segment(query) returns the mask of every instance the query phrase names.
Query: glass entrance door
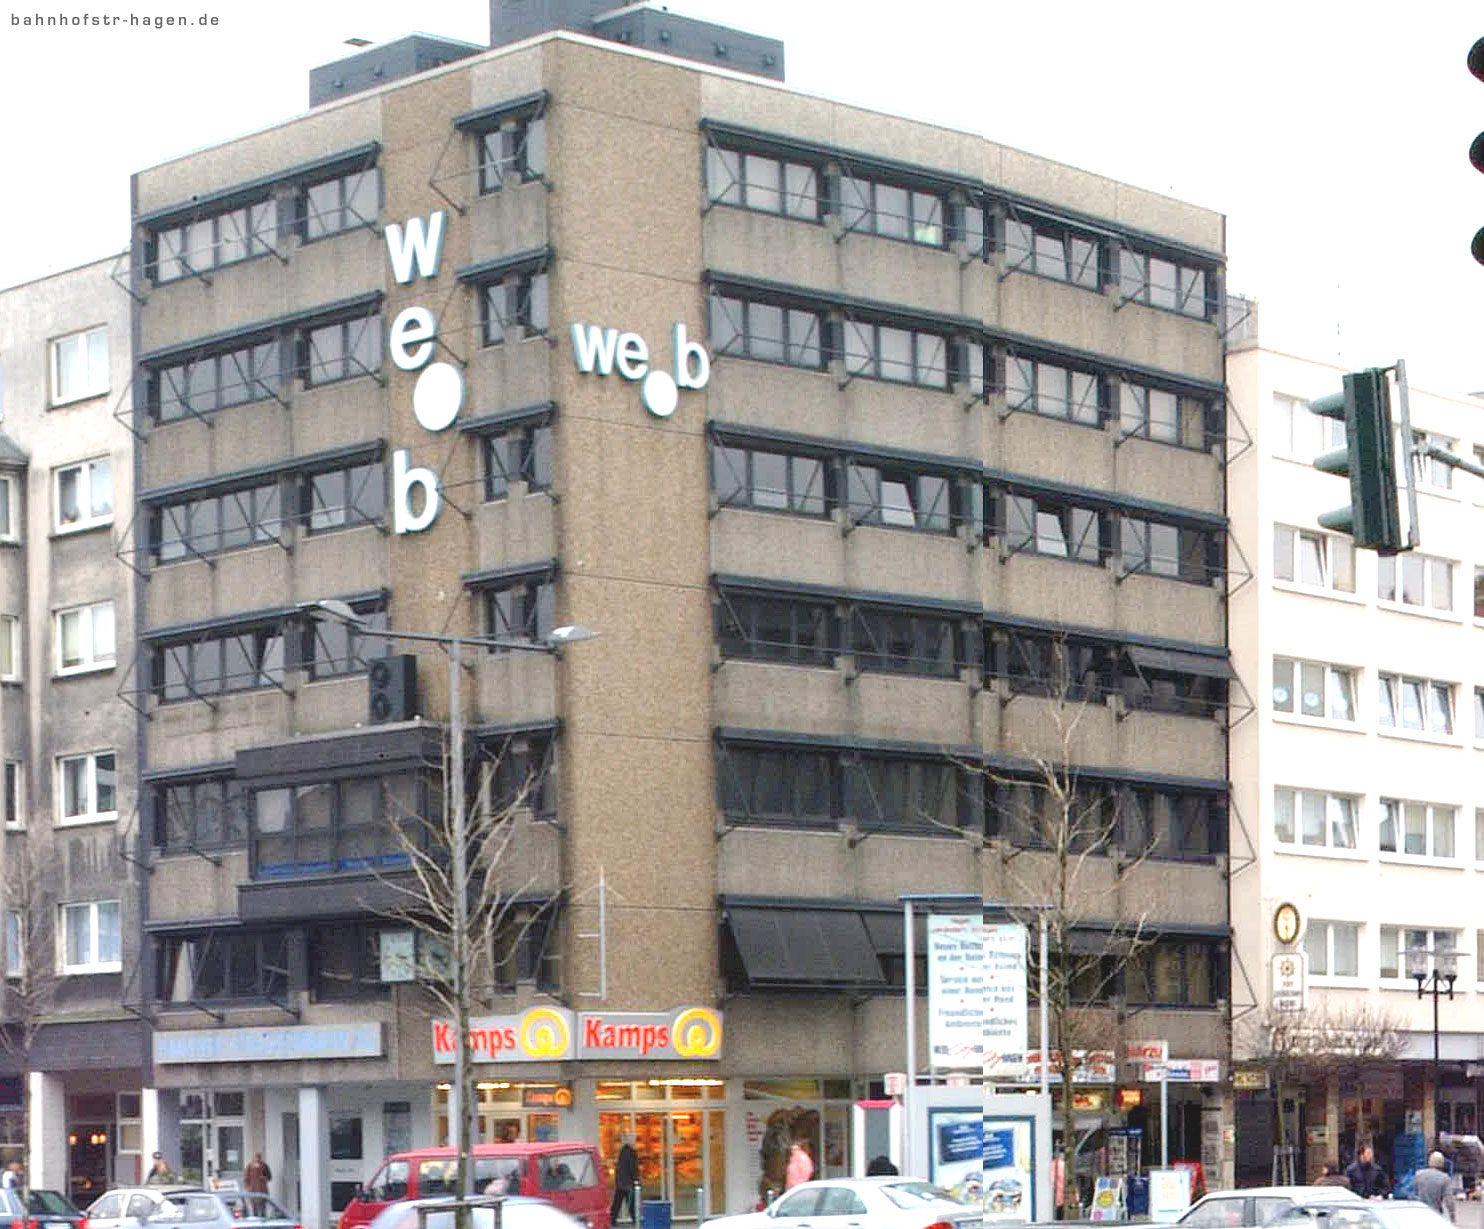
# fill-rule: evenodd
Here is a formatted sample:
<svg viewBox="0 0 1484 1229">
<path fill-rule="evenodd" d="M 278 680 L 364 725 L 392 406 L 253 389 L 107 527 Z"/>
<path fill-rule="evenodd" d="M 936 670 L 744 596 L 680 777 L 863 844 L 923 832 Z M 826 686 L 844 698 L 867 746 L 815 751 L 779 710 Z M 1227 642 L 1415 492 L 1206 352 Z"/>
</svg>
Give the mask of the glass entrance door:
<svg viewBox="0 0 1484 1229">
<path fill-rule="evenodd" d="M 600 1146 L 610 1182 L 624 1134 L 630 1135 L 638 1158 L 639 1178 L 643 1200 L 669 1200 L 674 1221 L 695 1221 L 701 1213 L 702 1189 L 707 1216 L 720 1214 L 725 1202 L 724 1111 L 695 1109 L 659 1112 L 641 1111 L 607 1111 L 600 1114 Z"/>
<path fill-rule="evenodd" d="M 214 1178 L 240 1179 L 245 1165 L 245 1097 L 241 1091 L 229 1092 L 182 1092 L 181 1099 L 179 1176 L 183 1182 L 202 1183 Z"/>
</svg>

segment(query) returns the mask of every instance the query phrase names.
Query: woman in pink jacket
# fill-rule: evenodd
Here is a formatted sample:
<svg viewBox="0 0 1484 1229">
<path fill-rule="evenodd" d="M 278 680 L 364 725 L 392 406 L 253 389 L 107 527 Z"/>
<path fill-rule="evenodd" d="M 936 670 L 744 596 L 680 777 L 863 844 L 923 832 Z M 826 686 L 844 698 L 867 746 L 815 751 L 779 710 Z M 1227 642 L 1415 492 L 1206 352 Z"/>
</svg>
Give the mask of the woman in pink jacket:
<svg viewBox="0 0 1484 1229">
<path fill-rule="evenodd" d="M 785 1179 L 785 1189 L 790 1189 L 811 1179 L 814 1173 L 814 1166 L 809 1154 L 801 1141 L 795 1140 L 792 1144 L 787 1163 Z"/>
</svg>

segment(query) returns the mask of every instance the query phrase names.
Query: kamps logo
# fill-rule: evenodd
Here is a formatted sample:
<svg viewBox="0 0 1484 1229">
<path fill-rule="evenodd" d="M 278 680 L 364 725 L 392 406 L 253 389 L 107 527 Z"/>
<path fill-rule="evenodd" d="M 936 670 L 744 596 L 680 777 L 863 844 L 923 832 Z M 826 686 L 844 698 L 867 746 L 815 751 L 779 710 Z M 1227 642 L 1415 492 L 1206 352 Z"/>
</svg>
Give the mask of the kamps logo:
<svg viewBox="0 0 1484 1229">
<path fill-rule="evenodd" d="M 622 379 L 639 383 L 642 405 L 656 417 L 667 418 L 676 412 L 679 388 L 703 389 L 709 380 L 710 362 L 708 354 L 700 344 L 689 340 L 685 326 L 677 322 L 672 331 L 673 374 L 651 367 L 648 346 L 639 334 L 573 322 L 571 329 L 573 356 L 577 370 L 584 374 L 609 375 L 616 369 Z"/>
</svg>

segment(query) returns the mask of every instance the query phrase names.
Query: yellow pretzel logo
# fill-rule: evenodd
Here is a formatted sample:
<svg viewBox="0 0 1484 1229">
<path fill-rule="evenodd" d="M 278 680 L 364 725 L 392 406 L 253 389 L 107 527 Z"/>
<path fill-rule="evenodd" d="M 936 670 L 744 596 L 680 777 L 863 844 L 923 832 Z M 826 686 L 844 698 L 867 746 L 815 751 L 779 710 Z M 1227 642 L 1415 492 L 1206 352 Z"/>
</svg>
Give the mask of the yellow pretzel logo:
<svg viewBox="0 0 1484 1229">
<path fill-rule="evenodd" d="M 712 1011 L 704 1008 L 692 1008 L 678 1014 L 673 1025 L 673 1045 L 676 1053 L 685 1058 L 712 1058 L 719 1053 L 722 1037 L 721 1019 Z"/>
<path fill-rule="evenodd" d="M 528 1012 L 521 1026 L 520 1040 L 522 1049 L 526 1056 L 535 1059 L 566 1057 L 570 1044 L 570 1033 L 566 1021 L 560 1013 L 548 1008 L 535 1008 Z"/>
</svg>

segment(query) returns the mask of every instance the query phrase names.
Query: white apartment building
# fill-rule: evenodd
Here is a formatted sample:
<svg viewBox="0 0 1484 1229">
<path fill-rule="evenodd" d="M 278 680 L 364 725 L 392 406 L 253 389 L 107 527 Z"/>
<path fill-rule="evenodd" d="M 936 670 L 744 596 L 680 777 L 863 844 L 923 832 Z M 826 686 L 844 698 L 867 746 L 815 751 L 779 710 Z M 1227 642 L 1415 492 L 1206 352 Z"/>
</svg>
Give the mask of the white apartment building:
<svg viewBox="0 0 1484 1229">
<path fill-rule="evenodd" d="M 1313 469 L 1313 457 L 1344 442 L 1341 424 L 1311 414 L 1307 401 L 1341 389 L 1343 368 L 1261 348 L 1252 326 L 1250 340 L 1229 344 L 1228 377 L 1234 426 L 1228 481 L 1234 560 L 1244 557 L 1251 579 L 1232 578 L 1229 613 L 1232 659 L 1256 709 L 1234 725 L 1231 735 L 1233 995 L 1238 1180 L 1268 1177 L 1276 1131 L 1274 1095 L 1241 1068 L 1255 1054 L 1257 1025 L 1271 1001 L 1273 956 L 1300 949 L 1308 955 L 1308 1013 L 1343 1013 L 1367 1003 L 1396 1019 L 1402 1036 L 1395 1061 L 1369 1061 L 1308 1089 L 1285 1089 L 1283 1109 L 1302 1173 L 1317 1174 L 1326 1160 L 1348 1161 L 1358 1141 L 1370 1141 L 1390 1174 L 1394 1135 L 1409 1128 L 1435 1135 L 1433 1003 L 1408 976 L 1407 947 L 1458 949 L 1455 997 L 1440 1004 L 1441 1101 L 1436 1128 L 1471 1132 L 1478 1126 L 1476 1073 L 1484 1073 L 1484 635 L 1484 482 L 1434 462 L 1418 465 L 1419 549 L 1385 560 L 1319 528 L 1318 516 L 1349 502 L 1346 481 Z M 1413 431 L 1467 458 L 1484 454 L 1484 402 L 1426 391 L 1426 372 L 1413 372 L 1410 404 Z M 1302 929 L 1290 944 L 1280 940 L 1274 917 L 1284 903 L 1297 907 Z"/>
</svg>

